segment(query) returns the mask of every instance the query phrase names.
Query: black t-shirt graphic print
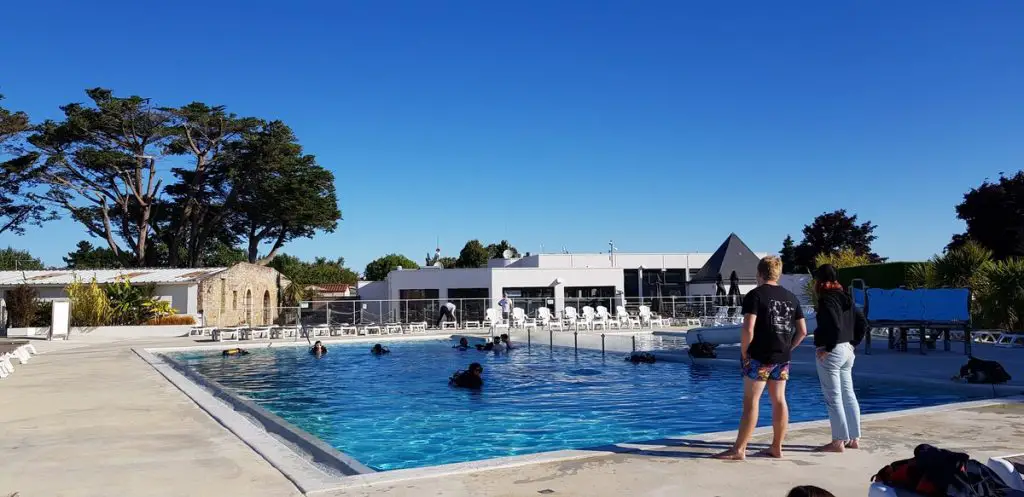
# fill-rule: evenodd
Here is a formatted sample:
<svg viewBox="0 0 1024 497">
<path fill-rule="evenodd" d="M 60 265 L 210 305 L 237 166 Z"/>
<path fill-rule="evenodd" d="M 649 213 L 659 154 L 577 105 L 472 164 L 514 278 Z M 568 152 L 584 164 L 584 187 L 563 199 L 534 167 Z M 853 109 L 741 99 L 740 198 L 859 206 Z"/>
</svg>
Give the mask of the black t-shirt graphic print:
<svg viewBox="0 0 1024 497">
<path fill-rule="evenodd" d="M 780 364 L 790 361 L 792 339 L 795 333 L 795 322 L 804 318 L 803 311 L 795 295 L 781 286 L 773 285 L 761 285 L 744 296 L 742 308 L 743 315 L 754 314 L 758 317 L 755 322 L 753 339 L 748 349 L 748 357 L 764 364 Z"/>
</svg>

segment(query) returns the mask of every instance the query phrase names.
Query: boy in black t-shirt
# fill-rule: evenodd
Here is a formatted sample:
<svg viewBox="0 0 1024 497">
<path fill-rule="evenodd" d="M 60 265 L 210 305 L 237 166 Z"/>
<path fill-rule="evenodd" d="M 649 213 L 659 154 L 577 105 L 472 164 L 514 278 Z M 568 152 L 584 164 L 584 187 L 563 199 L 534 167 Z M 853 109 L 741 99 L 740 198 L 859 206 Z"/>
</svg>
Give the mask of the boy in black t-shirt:
<svg viewBox="0 0 1024 497">
<path fill-rule="evenodd" d="M 789 291 L 778 285 L 782 264 L 777 256 L 768 256 L 759 261 L 757 271 L 758 287 L 747 294 L 744 298 L 742 307 L 744 318 L 741 335 L 741 371 L 744 378 L 744 395 L 743 408 L 737 440 L 732 448 L 714 456 L 719 459 L 744 460 L 747 445 L 757 422 L 760 398 L 767 385 L 772 404 L 774 440 L 770 448 L 760 451 L 758 455 L 777 458 L 782 458 L 782 444 L 788 423 L 788 408 L 785 398 L 785 383 L 788 378 L 791 353 L 807 335 L 806 325 L 802 309 L 797 298 Z"/>
</svg>

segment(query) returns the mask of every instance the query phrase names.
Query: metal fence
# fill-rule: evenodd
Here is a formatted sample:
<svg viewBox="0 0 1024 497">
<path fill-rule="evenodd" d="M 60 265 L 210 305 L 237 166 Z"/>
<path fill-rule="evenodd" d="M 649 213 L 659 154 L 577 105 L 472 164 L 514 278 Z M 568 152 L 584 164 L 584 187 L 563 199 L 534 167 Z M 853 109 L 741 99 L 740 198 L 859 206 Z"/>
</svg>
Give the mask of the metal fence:
<svg viewBox="0 0 1024 497">
<path fill-rule="evenodd" d="M 439 320 L 441 308 L 447 301 L 456 305 L 455 316 L 460 325 L 469 322 L 484 322 L 487 309 L 499 309 L 498 303 L 500 299 L 486 298 L 449 299 L 350 300 L 303 302 L 294 320 L 305 325 L 360 325 L 392 323 L 414 323 L 425 322 L 432 326 Z M 615 315 L 621 305 L 629 315 L 637 315 L 641 305 L 648 306 L 653 313 L 665 318 L 678 320 L 716 315 L 723 306 L 730 315 L 738 312 L 738 303 L 727 297 L 691 296 L 633 298 L 614 297 L 600 298 L 565 298 L 561 308 L 557 308 L 555 298 L 511 298 L 511 307 L 523 309 L 527 317 L 537 318 L 539 308 L 548 308 L 553 318 L 561 318 L 565 307 L 574 307 L 580 313 L 585 305 L 594 308 L 601 306 L 607 308 L 610 314 Z"/>
</svg>

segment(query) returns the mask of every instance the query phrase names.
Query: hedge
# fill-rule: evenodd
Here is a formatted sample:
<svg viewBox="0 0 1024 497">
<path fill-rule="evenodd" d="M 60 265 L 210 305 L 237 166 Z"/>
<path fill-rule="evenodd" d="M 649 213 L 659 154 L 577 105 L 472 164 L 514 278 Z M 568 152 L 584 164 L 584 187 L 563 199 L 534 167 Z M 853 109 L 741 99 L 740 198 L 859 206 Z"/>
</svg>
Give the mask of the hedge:
<svg viewBox="0 0 1024 497">
<path fill-rule="evenodd" d="M 839 269 L 838 276 L 841 284 L 848 288 L 854 279 L 862 279 L 866 286 L 874 288 L 891 289 L 906 285 L 908 270 L 918 262 L 892 262 L 886 263 L 857 266 Z"/>
</svg>

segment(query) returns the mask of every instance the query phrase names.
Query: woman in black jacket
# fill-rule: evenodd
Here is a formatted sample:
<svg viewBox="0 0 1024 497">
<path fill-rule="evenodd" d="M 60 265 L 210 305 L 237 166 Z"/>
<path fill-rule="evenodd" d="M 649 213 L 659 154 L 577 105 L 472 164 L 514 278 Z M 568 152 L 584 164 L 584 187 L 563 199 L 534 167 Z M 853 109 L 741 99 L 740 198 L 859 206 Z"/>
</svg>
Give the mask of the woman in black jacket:
<svg viewBox="0 0 1024 497">
<path fill-rule="evenodd" d="M 860 433 L 860 408 L 853 388 L 852 373 L 855 357 L 854 350 L 866 334 L 867 326 L 865 318 L 838 281 L 836 269 L 831 265 L 825 264 L 818 268 L 815 285 L 817 296 L 816 310 L 817 322 L 814 338 L 816 349 L 816 362 L 819 379 L 828 411 L 832 434 L 832 441 L 817 450 L 829 452 L 842 452 L 847 448 L 858 448 Z"/>
</svg>

